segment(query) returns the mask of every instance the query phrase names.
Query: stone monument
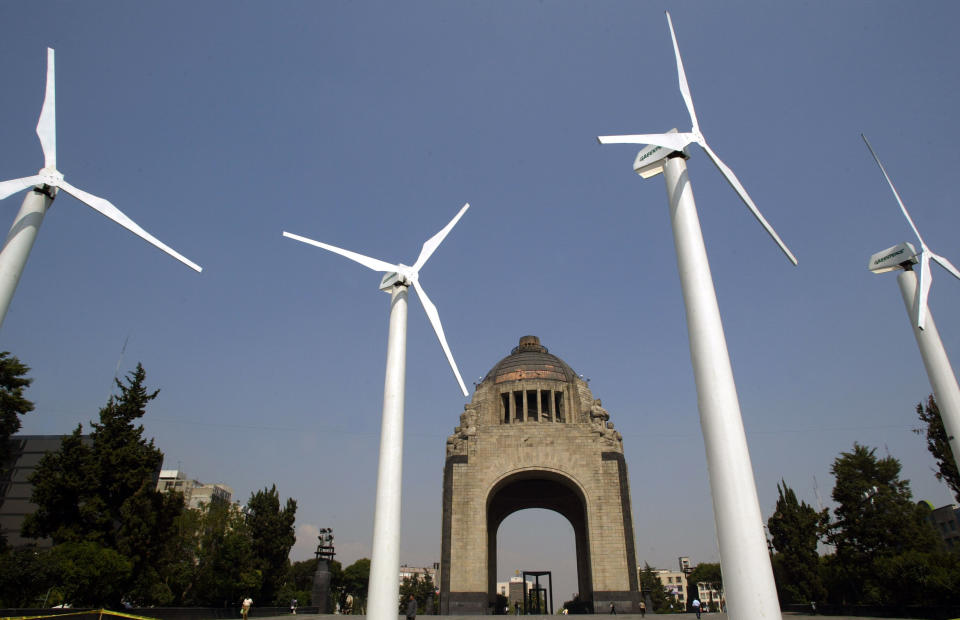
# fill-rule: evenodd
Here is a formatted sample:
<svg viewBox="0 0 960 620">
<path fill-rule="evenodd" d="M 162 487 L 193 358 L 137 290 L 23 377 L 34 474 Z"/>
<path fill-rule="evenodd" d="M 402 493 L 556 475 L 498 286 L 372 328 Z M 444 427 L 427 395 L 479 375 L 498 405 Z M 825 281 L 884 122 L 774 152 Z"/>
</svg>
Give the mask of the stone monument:
<svg viewBox="0 0 960 620">
<path fill-rule="evenodd" d="M 319 543 L 315 554 L 317 561 L 317 566 L 312 587 L 312 604 L 318 606 L 318 614 L 328 614 L 333 613 L 330 602 L 330 592 L 331 574 L 329 568 L 329 563 L 335 555 L 333 541 L 332 528 L 321 528 L 318 537 Z"/>
<path fill-rule="evenodd" d="M 454 434 L 447 439 L 443 494 L 440 601 L 442 614 L 486 614 L 496 602 L 497 530 L 511 513 L 528 508 L 551 509 L 565 517 L 574 529 L 579 599 L 604 614 L 613 602 L 620 613 L 638 613 L 640 601 L 629 488 L 621 438 L 599 398 L 595 400 L 587 384 L 566 362 L 548 352 L 536 336 L 524 336 L 508 356 L 498 362 L 477 386 L 471 402 L 465 405 Z"/>
</svg>

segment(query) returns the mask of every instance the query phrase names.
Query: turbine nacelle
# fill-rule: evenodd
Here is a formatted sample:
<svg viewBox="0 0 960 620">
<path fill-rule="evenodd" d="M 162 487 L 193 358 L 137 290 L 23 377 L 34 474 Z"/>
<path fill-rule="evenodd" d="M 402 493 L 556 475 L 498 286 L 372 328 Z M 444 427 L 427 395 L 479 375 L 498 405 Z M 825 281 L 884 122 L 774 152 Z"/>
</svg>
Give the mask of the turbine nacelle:
<svg viewBox="0 0 960 620">
<path fill-rule="evenodd" d="M 908 242 L 905 242 L 876 253 L 871 256 L 868 263 L 868 269 L 874 273 L 879 274 L 900 269 L 906 269 L 908 265 L 913 265 L 919 263 L 918 254 L 912 244 Z"/>
<path fill-rule="evenodd" d="M 918 255 L 918 262 L 920 263 L 918 293 L 915 297 L 914 308 L 914 314 L 917 318 L 917 327 L 922 330 L 925 328 L 926 317 L 929 311 L 928 306 L 928 298 L 932 279 L 932 275 L 929 264 L 931 259 L 939 264 L 956 278 L 960 279 L 960 271 L 946 258 L 931 251 L 920 234 L 896 188 L 882 163 L 865 136 L 861 133 L 861 136 L 883 174 L 897 201 L 903 214 L 910 225 L 920 243 L 921 249 Z"/>
<path fill-rule="evenodd" d="M 645 179 L 655 176 L 663 172 L 666 159 L 672 154 L 677 152 L 682 153 L 685 158 L 689 157 L 685 150 L 678 151 L 674 149 L 656 144 L 651 144 L 642 149 L 637 155 L 634 162 L 634 168 L 635 172 Z M 675 128 L 666 133 L 676 133 L 679 131 Z"/>
<path fill-rule="evenodd" d="M 388 293 L 395 285 L 408 286 L 414 285 L 418 280 L 418 272 L 415 272 L 410 268 L 402 263 L 395 266 L 398 270 L 393 272 L 386 273 L 382 279 L 379 288 Z"/>
</svg>

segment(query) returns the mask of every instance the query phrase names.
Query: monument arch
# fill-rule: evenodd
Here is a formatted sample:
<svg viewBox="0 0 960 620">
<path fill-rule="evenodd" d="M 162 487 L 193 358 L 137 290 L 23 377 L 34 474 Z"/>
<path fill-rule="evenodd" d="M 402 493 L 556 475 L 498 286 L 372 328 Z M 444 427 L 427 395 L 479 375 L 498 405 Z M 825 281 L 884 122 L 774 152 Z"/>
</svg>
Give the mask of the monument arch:
<svg viewBox="0 0 960 620">
<path fill-rule="evenodd" d="M 574 530 L 579 598 L 604 613 L 612 602 L 620 612 L 639 612 L 639 593 L 629 488 L 621 438 L 599 399 L 594 399 L 587 385 L 567 363 L 552 354 L 533 336 L 524 336 L 508 356 L 498 362 L 477 386 L 471 402 L 466 405 L 453 435 L 448 438 L 443 483 L 443 506 L 441 568 L 441 612 L 445 614 L 488 614 L 496 599 L 497 534 L 502 521 L 515 512 L 530 508 L 551 509 L 566 518 Z"/>
</svg>

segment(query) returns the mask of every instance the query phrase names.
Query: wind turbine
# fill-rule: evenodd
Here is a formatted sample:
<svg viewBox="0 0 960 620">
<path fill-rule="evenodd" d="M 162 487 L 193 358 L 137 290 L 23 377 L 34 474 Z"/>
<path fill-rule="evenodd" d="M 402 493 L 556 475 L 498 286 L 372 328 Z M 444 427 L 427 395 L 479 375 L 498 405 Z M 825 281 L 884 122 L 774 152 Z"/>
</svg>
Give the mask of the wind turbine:
<svg viewBox="0 0 960 620">
<path fill-rule="evenodd" d="M 44 166 L 36 175 L 0 182 L 0 200 L 32 186 L 32 190 L 28 192 L 0 253 L 0 325 L 3 322 L 24 267 L 44 217 L 60 188 L 100 213 L 198 272 L 203 269 L 148 233 L 108 201 L 81 190 L 66 182 L 62 173 L 57 170 L 55 80 L 54 49 L 47 48 L 47 62 L 46 91 L 36 131 L 40 141 L 45 161 Z"/>
<path fill-rule="evenodd" d="M 374 620 L 395 620 L 397 613 L 397 594 L 399 587 L 399 562 L 402 455 L 405 382 L 405 359 L 407 315 L 407 293 L 410 285 L 414 286 L 464 396 L 468 393 L 444 335 L 438 312 L 419 282 L 419 271 L 467 210 L 470 204 L 465 204 L 446 226 L 423 244 L 420 254 L 413 266 L 393 264 L 284 231 L 283 236 L 325 249 L 355 261 L 374 271 L 385 273 L 379 289 L 391 294 L 391 304 L 379 460 L 369 587 L 368 616 Z"/>
<path fill-rule="evenodd" d="M 927 303 L 932 276 L 929 272 L 929 262 L 931 258 L 960 280 L 960 273 L 949 260 L 930 251 L 921 236 L 887 172 L 866 137 L 862 135 L 863 139 L 881 170 L 899 205 L 921 245 L 919 255 L 911 243 L 902 243 L 872 255 L 868 267 L 873 273 L 883 273 L 894 270 L 902 270 L 897 279 L 911 325 L 941 416 L 955 463 L 960 467 L 960 388 Z M 916 263 L 920 263 L 920 274 L 919 283 L 913 268 Z"/>
<path fill-rule="evenodd" d="M 668 11 L 667 17 L 675 54 L 680 87 L 692 124 L 692 131 L 598 137 L 601 144 L 646 144 L 635 160 L 634 169 L 646 179 L 663 172 L 666 182 L 678 265 L 686 311 L 686 317 L 719 544 L 730 618 L 780 618 L 780 611 L 739 403 L 716 296 L 695 204 L 687 173 L 685 147 L 694 142 L 700 145 L 760 223 L 793 264 L 797 260 L 762 215 L 734 173 L 710 148 L 700 130 L 671 19 Z"/>
</svg>

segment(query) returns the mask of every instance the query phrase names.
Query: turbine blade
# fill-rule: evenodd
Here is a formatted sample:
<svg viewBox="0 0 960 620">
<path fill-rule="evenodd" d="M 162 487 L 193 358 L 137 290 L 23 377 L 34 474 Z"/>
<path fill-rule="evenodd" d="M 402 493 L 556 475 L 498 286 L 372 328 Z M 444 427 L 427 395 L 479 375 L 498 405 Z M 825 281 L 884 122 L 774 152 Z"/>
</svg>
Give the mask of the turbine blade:
<svg viewBox="0 0 960 620">
<path fill-rule="evenodd" d="M 792 263 L 797 266 L 797 260 L 773 228 L 762 215 L 736 176 L 730 168 L 726 166 L 705 142 L 701 145 L 711 159 L 759 222 L 778 245 Z"/>
<path fill-rule="evenodd" d="M 40 141 L 45 160 L 45 168 L 56 169 L 56 130 L 54 50 L 48 47 L 47 54 L 47 72 L 45 96 L 36 131 Z"/>
<path fill-rule="evenodd" d="M 64 181 L 60 181 L 58 186 L 65 191 L 111 220 L 198 272 L 202 271 L 201 267 L 183 256 L 147 232 L 107 200 L 94 196 L 75 187 Z"/>
<path fill-rule="evenodd" d="M 413 285 L 438 338 L 445 354 L 448 362 L 455 376 L 464 396 L 468 396 L 468 392 L 453 357 L 445 337 L 437 309 L 428 297 L 417 279 L 413 279 Z"/>
<path fill-rule="evenodd" d="M 423 244 L 421 252 L 417 260 L 412 267 L 413 271 L 418 272 L 442 242 L 470 206 L 467 202 L 449 223 L 440 231 Z"/>
<path fill-rule="evenodd" d="M 29 187 L 43 183 L 43 177 L 37 175 L 0 182 L 0 200 Z"/>
<path fill-rule="evenodd" d="M 927 301 L 932 280 L 932 275 L 929 268 L 930 252 L 924 249 L 921 258 L 919 285 L 919 291 L 915 298 L 914 308 L 917 319 L 917 327 L 922 330 L 925 329 L 925 324 L 926 316 L 929 311 Z"/>
<path fill-rule="evenodd" d="M 697 137 L 692 133 L 670 133 L 666 134 L 642 134 L 610 136 L 599 136 L 598 141 L 602 144 L 641 144 L 646 145 L 651 144 L 669 148 L 675 151 L 681 151 L 689 144 L 696 141 Z"/>
<path fill-rule="evenodd" d="M 898 203 L 902 212 L 908 221 L 921 245 L 922 249 L 926 250 L 926 245 L 912 219 L 891 179 L 880 160 L 867 139 L 864 134 L 860 134 L 862 138 L 882 172 Z"/>
<path fill-rule="evenodd" d="M 392 264 L 347 250 L 284 231 L 283 236 L 333 252 L 363 265 L 374 271 L 383 272 L 400 272 L 401 268 L 397 265 Z"/>
<path fill-rule="evenodd" d="M 931 258 L 938 263 L 943 267 L 949 271 L 954 277 L 960 279 L 960 273 L 949 260 L 942 256 L 930 252 Z"/>
<path fill-rule="evenodd" d="M 692 131 L 696 133 L 700 131 L 690 91 L 686 77 L 671 17 L 669 11 L 666 12 L 676 58 L 680 90 L 689 113 L 692 125 Z"/>
</svg>

